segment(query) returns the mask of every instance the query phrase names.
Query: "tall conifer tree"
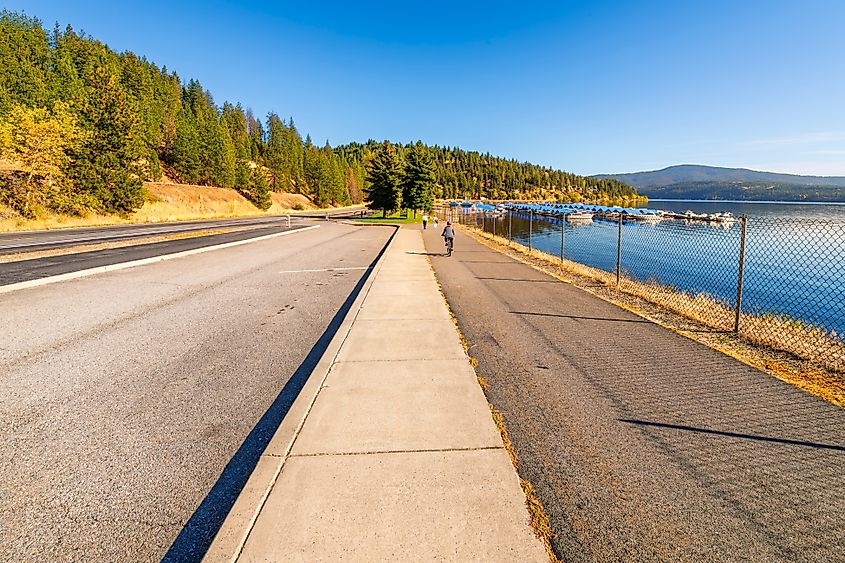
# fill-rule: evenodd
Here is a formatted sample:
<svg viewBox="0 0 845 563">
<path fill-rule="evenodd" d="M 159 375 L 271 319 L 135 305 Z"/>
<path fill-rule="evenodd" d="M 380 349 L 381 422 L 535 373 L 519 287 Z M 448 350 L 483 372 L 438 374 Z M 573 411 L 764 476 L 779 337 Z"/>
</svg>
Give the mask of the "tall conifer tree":
<svg viewBox="0 0 845 563">
<path fill-rule="evenodd" d="M 385 217 L 388 211 L 393 211 L 400 208 L 402 193 L 402 167 L 396 150 L 390 142 L 384 141 L 380 147 L 376 150 L 368 166 L 367 173 L 368 186 L 366 192 L 366 201 L 370 206 L 383 211 Z"/>
<path fill-rule="evenodd" d="M 403 206 L 408 209 L 413 209 L 415 218 L 417 210 L 430 211 L 433 203 L 433 192 L 436 181 L 436 169 L 427 149 L 420 140 L 407 152 L 405 172 L 403 179 Z"/>
</svg>

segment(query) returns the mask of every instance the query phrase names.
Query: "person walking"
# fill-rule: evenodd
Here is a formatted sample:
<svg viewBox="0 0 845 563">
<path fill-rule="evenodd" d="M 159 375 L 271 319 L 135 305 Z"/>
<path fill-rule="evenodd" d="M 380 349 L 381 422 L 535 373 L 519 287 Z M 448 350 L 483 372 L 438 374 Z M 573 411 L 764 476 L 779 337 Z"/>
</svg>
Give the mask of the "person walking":
<svg viewBox="0 0 845 563">
<path fill-rule="evenodd" d="M 424 231 L 427 227 L 427 224 L 429 219 L 427 214 L 423 214 L 422 219 L 422 223 Z"/>
<path fill-rule="evenodd" d="M 438 219 L 437 215 L 434 215 L 433 218 L 433 223 L 435 228 L 439 227 L 438 226 Z"/>
</svg>

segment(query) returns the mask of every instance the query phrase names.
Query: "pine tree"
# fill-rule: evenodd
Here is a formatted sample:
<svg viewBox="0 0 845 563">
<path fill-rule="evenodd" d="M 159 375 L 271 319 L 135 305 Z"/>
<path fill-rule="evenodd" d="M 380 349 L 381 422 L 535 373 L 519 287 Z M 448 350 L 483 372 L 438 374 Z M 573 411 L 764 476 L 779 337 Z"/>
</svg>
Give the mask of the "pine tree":
<svg viewBox="0 0 845 563">
<path fill-rule="evenodd" d="M 169 162 L 183 182 L 195 184 L 200 183 L 200 154 L 201 148 L 196 119 L 189 108 L 183 107 L 176 116 L 175 137 Z"/>
<path fill-rule="evenodd" d="M 417 210 L 430 211 L 433 203 L 433 192 L 436 181 L 436 169 L 427 149 L 419 140 L 407 153 L 406 164 L 403 182 L 403 205 L 408 209 L 413 209 L 415 218 Z"/>
<path fill-rule="evenodd" d="M 248 191 L 243 192 L 245 197 L 257 207 L 262 210 L 266 210 L 270 208 L 272 204 L 272 200 L 270 196 L 270 186 L 265 173 L 261 167 L 255 167 L 252 172 Z"/>
<path fill-rule="evenodd" d="M 370 206 L 383 211 L 383 215 L 400 208 L 402 193 L 401 181 L 402 177 L 402 167 L 396 150 L 390 142 L 384 141 L 381 146 L 377 149 L 368 165 L 367 174 L 368 186 L 366 192 L 366 201 Z"/>
<path fill-rule="evenodd" d="M 30 107 L 45 106 L 47 102 L 47 91 L 48 71 L 50 63 L 50 48 L 47 36 L 38 20 L 20 14 L 2 10 L 0 14 L 0 115 L 4 115 L 16 104 Z"/>
<path fill-rule="evenodd" d="M 250 153 L 250 157 L 253 162 L 258 163 L 263 162 L 266 147 L 265 132 L 261 121 L 255 118 L 251 109 L 247 109 L 246 114 L 246 122 L 249 139 Z"/>
<path fill-rule="evenodd" d="M 251 176 L 251 172 L 248 161 L 244 160 L 238 160 L 235 165 L 234 176 L 234 188 L 242 193 L 250 188 Z"/>
<path fill-rule="evenodd" d="M 300 193 L 304 192 L 303 180 L 304 174 L 304 164 L 302 140 L 294 124 L 292 118 L 286 125 L 277 114 L 271 113 L 268 117 L 268 135 L 265 156 L 267 166 L 271 173 L 273 189 L 275 191 L 296 191 Z"/>
<path fill-rule="evenodd" d="M 69 167 L 69 175 L 78 189 L 94 196 L 98 202 L 101 211 L 109 213 L 127 213 L 135 211 L 143 205 L 145 193 L 140 177 L 135 173 L 135 163 L 139 155 L 133 152 L 130 134 L 137 116 L 133 114 L 126 101 L 125 93 L 119 85 L 116 74 L 107 67 L 107 61 L 100 60 L 101 64 L 91 64 L 84 78 L 90 90 L 90 95 L 81 113 L 83 125 L 91 134 L 81 146 L 71 152 L 71 163 Z"/>
</svg>

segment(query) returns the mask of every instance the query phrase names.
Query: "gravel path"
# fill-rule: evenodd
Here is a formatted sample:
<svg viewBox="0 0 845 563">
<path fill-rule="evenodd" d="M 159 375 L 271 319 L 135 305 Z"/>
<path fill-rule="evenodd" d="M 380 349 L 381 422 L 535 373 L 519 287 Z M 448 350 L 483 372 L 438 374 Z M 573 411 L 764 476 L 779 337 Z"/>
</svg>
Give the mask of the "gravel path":
<svg viewBox="0 0 845 563">
<path fill-rule="evenodd" d="M 845 411 L 732 359 L 664 329 L 494 251 L 459 233 L 453 257 L 431 256 L 435 271 L 478 365 L 477 372 L 488 380 L 488 400 L 502 412 L 518 455 L 520 474 L 534 484 L 555 531 L 554 549 L 565 561 L 845 561 Z M 428 251 L 437 255 L 443 250 L 439 232 L 425 232 Z"/>
</svg>

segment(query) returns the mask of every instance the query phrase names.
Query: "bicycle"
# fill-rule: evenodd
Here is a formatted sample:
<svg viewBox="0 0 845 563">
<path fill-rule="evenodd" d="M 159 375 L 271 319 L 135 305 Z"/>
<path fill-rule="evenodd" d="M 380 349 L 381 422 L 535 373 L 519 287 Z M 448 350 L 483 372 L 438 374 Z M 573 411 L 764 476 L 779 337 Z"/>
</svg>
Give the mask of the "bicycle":
<svg viewBox="0 0 845 563">
<path fill-rule="evenodd" d="M 447 257 L 451 256 L 453 248 L 454 240 L 454 239 L 450 237 L 445 239 L 446 253 Z"/>
</svg>

